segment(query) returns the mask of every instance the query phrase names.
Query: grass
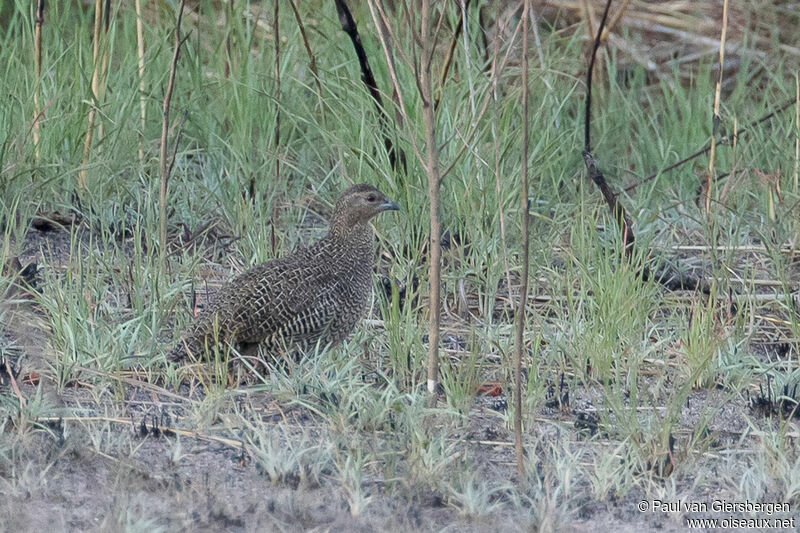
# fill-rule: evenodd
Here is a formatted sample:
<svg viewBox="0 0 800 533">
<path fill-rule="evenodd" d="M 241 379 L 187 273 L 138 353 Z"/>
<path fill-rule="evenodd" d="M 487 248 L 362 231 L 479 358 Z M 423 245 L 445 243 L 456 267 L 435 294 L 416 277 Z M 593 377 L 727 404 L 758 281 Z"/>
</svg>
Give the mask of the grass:
<svg viewBox="0 0 800 533">
<path fill-rule="evenodd" d="M 235 3 L 227 27 L 216 22 L 216 2 L 200 2 L 185 23 L 188 38 L 178 66 L 172 116 L 188 113 L 169 186 L 168 256 L 160 255 L 157 162 L 161 99 L 171 58 L 173 4 L 148 1 L 146 32 L 146 128 L 140 132 L 134 7 L 124 2 L 113 15 L 108 88 L 97 112 L 106 132 L 89 153 L 87 188 L 77 188 L 90 96 L 92 10 L 80 2 L 52 3 L 45 14 L 42 80 L 34 77 L 30 4 L 17 0 L 0 6 L 0 118 L 0 220 L 3 224 L 2 257 L 39 265 L 35 289 L 6 268 L 0 275 L 0 490 L 11 495 L 0 516 L 22 505 L 21 530 L 38 525 L 33 509 L 53 503 L 55 486 L 97 496 L 94 508 L 61 499 L 65 518 L 55 528 L 175 530 L 199 521 L 210 529 L 233 527 L 243 516 L 303 528 L 377 523 L 379 528 L 441 529 L 455 519 L 468 528 L 576 527 L 630 522 L 656 527 L 634 508 L 638 499 L 701 500 L 711 492 L 727 499 L 800 503 L 797 421 L 798 347 L 798 191 L 793 188 L 795 123 L 792 110 L 753 127 L 733 145 L 716 149 L 716 168 L 731 175 L 718 183 L 719 197 L 708 214 L 695 201 L 707 158 L 664 173 L 620 196 L 635 221 L 637 248 L 631 262 L 620 262 L 618 232 L 594 186 L 586 181 L 580 155 L 585 58 L 580 33 L 542 24 L 542 64 L 531 59 L 531 290 L 523 413 L 527 478 L 518 481 L 513 467 L 511 377 L 513 306 L 519 281 L 520 86 L 515 44 L 484 116 L 470 110 L 493 88 L 480 63 L 481 36 L 476 23 L 468 27 L 469 71 L 460 38 L 451 76 L 442 87 L 437 117 L 443 170 L 443 227 L 458 237 L 444 253 L 442 395 L 436 407 L 425 406 L 425 353 L 427 349 L 427 202 L 424 169 L 410 156 L 408 174 L 392 172 L 377 126 L 379 121 L 331 2 L 300 6 L 320 74 L 320 101 L 292 11 L 281 10 L 280 144 L 276 144 L 271 5 Z M 377 277 L 369 319 L 343 347 L 316 350 L 300 363 L 276 362 L 245 384 L 229 371 L 224 350 L 210 363 L 175 369 L 162 358 L 191 317 L 190 306 L 233 274 L 321 236 L 337 190 L 363 180 L 377 185 L 403 207 L 401 215 L 378 219 L 379 273 L 408 287 L 402 299 L 396 286 L 385 295 Z M 596 157 L 616 191 L 702 147 L 710 135 L 714 63 L 701 60 L 690 73 L 666 65 L 656 80 L 612 48 L 596 86 L 592 128 Z M 796 57 L 784 49 L 769 56 L 748 55 L 726 80 L 721 117 L 725 132 L 753 121 L 795 93 Z M 709 294 L 669 290 L 637 273 L 667 261 L 709 281 Z M 354 12 L 379 85 L 388 92 L 389 75 L 365 6 Z M 413 74 L 399 62 L 398 74 L 417 144 L 423 137 Z M 59 232 L 40 232 L 30 222 L 55 212 L 78 216 L 78 222 Z M 47 106 L 41 121 L 38 158 L 30 136 L 34 89 Z M 232 37 L 230 76 L 225 76 L 225 39 Z M 397 133 L 393 141 L 412 155 L 412 140 Z M 479 393 L 486 383 L 499 384 L 499 398 Z M 749 407 L 763 393 L 767 408 Z M 274 179 L 275 159 L 281 161 L 281 180 Z M 18 396 L 4 367 L 13 368 Z M 658 523 L 677 528 L 679 516 Z M 146 157 L 136 157 L 141 136 Z"/>
</svg>

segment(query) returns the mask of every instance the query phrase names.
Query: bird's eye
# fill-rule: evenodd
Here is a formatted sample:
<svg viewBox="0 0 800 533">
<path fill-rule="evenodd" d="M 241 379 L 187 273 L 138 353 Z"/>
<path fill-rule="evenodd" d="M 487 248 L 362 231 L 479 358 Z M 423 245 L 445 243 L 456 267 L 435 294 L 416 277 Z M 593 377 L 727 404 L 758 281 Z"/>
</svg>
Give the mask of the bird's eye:
<svg viewBox="0 0 800 533">
<path fill-rule="evenodd" d="M 378 199 L 377 198 L 376 196 L 371 194 L 371 195 L 368 196 L 367 200 L 370 202 L 374 202 Z"/>
</svg>

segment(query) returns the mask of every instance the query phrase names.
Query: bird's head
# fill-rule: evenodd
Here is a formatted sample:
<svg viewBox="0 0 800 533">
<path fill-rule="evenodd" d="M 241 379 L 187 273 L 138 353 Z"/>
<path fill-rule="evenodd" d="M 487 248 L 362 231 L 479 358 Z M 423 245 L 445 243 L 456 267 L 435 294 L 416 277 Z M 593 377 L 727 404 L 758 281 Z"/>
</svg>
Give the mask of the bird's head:
<svg viewBox="0 0 800 533">
<path fill-rule="evenodd" d="M 340 195 L 336 203 L 331 221 L 331 230 L 337 233 L 344 234 L 352 227 L 365 224 L 374 216 L 384 211 L 399 210 L 399 206 L 374 186 L 366 184 L 358 184 L 345 189 Z"/>
</svg>

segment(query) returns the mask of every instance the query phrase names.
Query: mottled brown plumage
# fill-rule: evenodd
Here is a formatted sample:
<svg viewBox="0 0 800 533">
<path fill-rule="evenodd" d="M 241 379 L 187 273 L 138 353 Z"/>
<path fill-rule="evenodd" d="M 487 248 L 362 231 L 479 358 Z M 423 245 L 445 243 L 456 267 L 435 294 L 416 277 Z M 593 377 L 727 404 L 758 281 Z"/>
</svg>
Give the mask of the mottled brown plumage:
<svg viewBox="0 0 800 533">
<path fill-rule="evenodd" d="M 316 344 L 338 343 L 346 339 L 365 311 L 372 284 L 371 279 L 374 261 L 374 238 L 368 221 L 380 212 L 398 209 L 397 205 L 372 185 L 359 184 L 343 191 L 336 204 L 327 235 L 316 243 L 282 258 L 262 263 L 241 274 L 221 288 L 209 306 L 198 315 L 184 336 L 167 356 L 169 360 L 176 361 L 186 358 L 188 354 L 199 357 L 218 340 L 248 351 L 256 346 L 273 354 L 306 350 Z"/>
</svg>

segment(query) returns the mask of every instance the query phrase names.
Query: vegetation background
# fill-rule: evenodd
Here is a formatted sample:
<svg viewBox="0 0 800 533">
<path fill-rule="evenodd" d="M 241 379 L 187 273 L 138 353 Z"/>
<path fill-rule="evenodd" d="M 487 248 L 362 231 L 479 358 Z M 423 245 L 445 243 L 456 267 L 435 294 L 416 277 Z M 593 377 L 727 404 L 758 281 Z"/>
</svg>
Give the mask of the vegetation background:
<svg viewBox="0 0 800 533">
<path fill-rule="evenodd" d="M 130 0 L 97 3 L 6 0 L 0 4 L 0 222 L 3 226 L 0 319 L 0 517 L 7 530 L 197 531 L 396 530 L 684 530 L 687 518 L 727 518 L 714 512 L 639 512 L 640 500 L 788 502 L 791 510 L 771 517 L 797 519 L 800 499 L 798 236 L 800 232 L 798 74 L 800 14 L 792 1 L 613 1 L 595 67 L 591 127 L 594 157 L 633 223 L 635 249 L 626 257 L 620 231 L 582 162 L 586 67 L 605 1 L 531 1 L 528 65 L 529 150 L 522 156 L 522 2 L 348 1 L 383 104 L 376 108 L 334 1 Z M 380 258 L 370 315 L 347 344 L 242 382 L 229 371 L 226 352 L 205 363 L 175 369 L 163 359 L 192 313 L 230 275 L 320 237 L 337 191 L 362 180 L 376 185 L 403 206 L 403 214 L 376 221 Z M 441 171 L 441 345 L 438 401 L 430 406 L 426 388 L 429 304 L 429 180 L 423 155 L 434 147 Z M 520 189 L 523 156 L 529 168 L 530 273 L 522 366 L 523 474 L 515 469 L 512 395 L 515 303 L 519 300 L 522 244 Z M 418 62 L 431 57 L 436 143 L 427 142 Z M 413 33 L 427 12 L 437 39 L 424 41 Z M 670 165 L 712 144 L 715 148 L 674 169 Z"/>
</svg>

